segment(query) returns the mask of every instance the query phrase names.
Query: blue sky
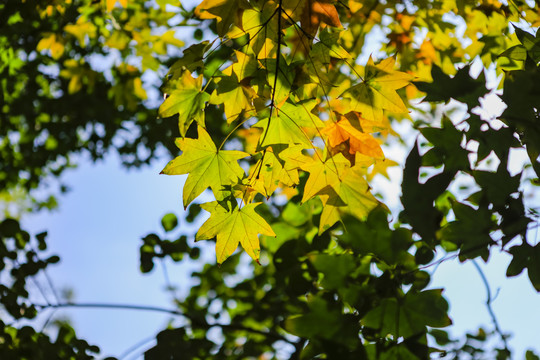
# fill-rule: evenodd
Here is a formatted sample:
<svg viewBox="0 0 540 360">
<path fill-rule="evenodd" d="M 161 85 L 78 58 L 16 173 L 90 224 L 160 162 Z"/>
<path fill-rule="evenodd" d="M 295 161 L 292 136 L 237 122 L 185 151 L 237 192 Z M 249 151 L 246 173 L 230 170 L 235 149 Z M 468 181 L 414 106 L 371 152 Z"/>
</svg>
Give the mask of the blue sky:
<svg viewBox="0 0 540 360">
<path fill-rule="evenodd" d="M 63 179 L 74 189 L 60 199 L 60 206 L 57 211 L 30 216 L 25 219 L 25 225 L 33 232 L 48 230 L 49 251 L 61 255 L 62 263 L 49 269 L 56 288 L 73 288 L 76 302 L 99 302 L 153 305 L 171 308 L 170 295 L 164 291 L 165 283 L 163 273 L 158 265 L 151 274 L 142 275 L 139 270 L 139 247 L 143 236 L 151 232 L 161 232 L 160 218 L 165 214 L 172 211 L 178 214 L 181 210 L 181 187 L 184 176 L 172 177 L 158 175 L 165 162 L 155 162 L 152 166 L 139 170 L 128 171 L 121 168 L 117 155 L 111 155 L 104 161 L 94 165 L 85 160 L 80 167 L 69 172 Z M 121 310 L 73 309 L 59 312 L 71 318 L 80 335 L 92 343 L 102 346 L 104 354 L 119 355 L 131 345 L 165 327 L 170 317 L 158 313 Z M 171 280 L 185 290 L 189 282 L 183 269 L 177 266 L 168 266 Z"/>
</svg>

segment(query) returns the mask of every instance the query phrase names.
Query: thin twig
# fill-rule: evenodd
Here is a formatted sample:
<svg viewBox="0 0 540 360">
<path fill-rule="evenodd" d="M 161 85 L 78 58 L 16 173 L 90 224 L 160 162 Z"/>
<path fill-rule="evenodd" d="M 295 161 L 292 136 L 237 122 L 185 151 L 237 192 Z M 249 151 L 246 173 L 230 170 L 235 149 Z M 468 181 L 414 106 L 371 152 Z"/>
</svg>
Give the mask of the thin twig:
<svg viewBox="0 0 540 360">
<path fill-rule="evenodd" d="M 156 336 L 151 336 L 139 341 L 133 345 L 131 346 L 120 355 L 118 357 L 119 360 L 121 360 L 125 359 L 131 354 L 140 348 L 149 343 L 156 340 Z"/>
<path fill-rule="evenodd" d="M 44 274 L 46 280 L 55 299 L 57 303 L 60 303 L 60 297 L 52 281 L 52 280 L 47 271 L 47 268 L 43 268 L 42 270 Z M 39 257 L 38 252 L 33 246 L 32 247 L 31 245 L 31 249 L 35 254 L 36 258 L 40 261 L 44 261 Z"/>
<path fill-rule="evenodd" d="M 29 276 L 28 281 L 33 283 L 36 287 L 41 295 L 44 299 L 47 304 L 51 305 L 51 303 L 46 295 L 46 293 L 39 282 L 35 277 L 30 277 Z M 22 265 L 17 261 L 19 260 L 14 260 L 15 265 L 20 269 Z"/>
<path fill-rule="evenodd" d="M 492 299 L 491 291 L 489 283 L 486 277 L 484 271 L 480 267 L 475 260 L 472 260 L 472 264 L 474 265 L 478 272 L 485 286 L 486 290 L 487 297 L 486 302 L 486 306 L 491 317 L 493 323 L 495 327 L 495 331 L 499 334 L 504 345 L 504 350 L 510 355 L 510 351 L 507 342 L 506 337 L 501 330 L 497 319 L 491 305 Z"/>
<path fill-rule="evenodd" d="M 42 309 L 53 308 L 90 308 L 113 309 L 131 310 L 150 311 L 164 313 L 175 316 L 180 316 L 189 319 L 192 324 L 203 327 L 219 327 L 225 331 L 245 331 L 250 333 L 262 335 L 268 338 L 284 341 L 293 345 L 296 344 L 284 336 L 272 331 L 264 331 L 237 324 L 208 323 L 203 320 L 177 310 L 164 308 L 156 306 L 143 305 L 125 304 L 101 303 L 60 303 L 58 304 L 33 304 L 34 306 Z"/>
<path fill-rule="evenodd" d="M 52 310 L 47 319 L 43 325 L 40 332 L 42 332 L 43 333 L 52 320 L 55 314 L 58 309 L 52 309 Z"/>
<path fill-rule="evenodd" d="M 265 132 L 261 137 L 260 143 L 262 144 L 266 138 L 272 117 L 274 111 L 276 106 L 275 99 L 278 78 L 279 76 L 278 72 L 279 70 L 281 50 L 282 34 L 282 26 L 281 22 L 282 16 L 282 0 L 280 0 L 278 6 L 277 10 L 278 18 L 277 41 L 276 60 L 275 67 L 276 67 L 274 76 L 275 76 L 272 90 L 270 107 L 268 125 Z"/>
<path fill-rule="evenodd" d="M 161 258 L 161 263 L 164 279 L 167 289 L 171 294 L 176 302 L 178 302 L 178 298 L 176 293 L 175 288 L 170 280 L 169 274 L 168 271 L 165 260 L 164 258 Z"/>
</svg>

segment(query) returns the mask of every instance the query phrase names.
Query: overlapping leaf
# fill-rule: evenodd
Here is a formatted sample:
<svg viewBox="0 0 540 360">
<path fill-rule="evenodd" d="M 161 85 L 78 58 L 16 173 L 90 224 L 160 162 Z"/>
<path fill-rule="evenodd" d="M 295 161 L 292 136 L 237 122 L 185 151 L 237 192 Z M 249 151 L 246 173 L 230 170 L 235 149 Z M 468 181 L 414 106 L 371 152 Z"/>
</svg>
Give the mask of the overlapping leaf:
<svg viewBox="0 0 540 360">
<path fill-rule="evenodd" d="M 267 198 L 271 196 L 281 182 L 291 186 L 298 180 L 291 177 L 279 160 L 274 154 L 270 146 L 267 150 L 262 153 L 262 157 L 254 166 L 250 175 L 249 186 L 253 187 L 257 192 L 262 194 Z"/>
<path fill-rule="evenodd" d="M 437 327 L 444 327 L 452 324 L 451 319 L 447 316 L 448 306 L 446 300 L 442 297 L 440 288 L 416 293 L 407 293 L 400 304 L 395 298 L 384 299 L 379 306 L 370 311 L 362 321 L 365 326 L 379 330 L 383 336 L 390 334 L 396 336 L 402 336 L 406 338 L 426 331 L 426 326 Z"/>
<path fill-rule="evenodd" d="M 199 123 L 199 138 L 180 140 L 179 144 L 184 153 L 166 166 L 164 174 L 188 174 L 184 190 L 184 207 L 207 188 L 211 188 L 218 201 L 230 196 L 241 199 L 245 206 L 228 210 L 214 206 L 208 208 L 212 215 L 199 233 L 198 238 L 218 237 L 218 262 L 222 261 L 236 249 L 238 242 L 233 240 L 233 234 L 241 231 L 228 223 L 243 224 L 258 193 L 269 199 L 280 186 L 280 194 L 295 195 L 301 180 L 301 171 L 309 174 L 301 193 L 303 203 L 318 196 L 323 204 L 319 234 L 331 227 L 347 213 L 363 220 L 378 203 L 365 179 L 375 161 L 385 159 L 374 133 L 389 133 L 389 124 L 382 111 L 407 112 L 406 108 L 396 90 L 408 84 L 412 76 L 394 70 L 395 58 L 389 58 L 376 65 L 370 57 L 362 82 L 344 91 L 351 83 L 333 84 L 330 69 L 339 61 L 346 63 L 351 56 L 343 47 L 341 24 L 335 2 L 323 0 L 285 0 L 281 2 L 248 3 L 243 0 L 205 0 L 194 10 L 197 17 L 204 19 L 217 19 L 217 34 L 237 41 L 239 46 L 227 53 L 233 60 L 221 69 L 212 64 L 212 74 L 207 84 L 213 91 L 211 96 L 201 90 L 203 78 L 194 79 L 189 71 L 200 71 L 205 62 L 202 51 L 194 60 L 198 63 L 196 70 L 184 61 L 177 69 L 190 69 L 181 74 L 183 86 L 171 82 L 167 89 L 171 96 L 160 108 L 160 115 L 167 116 L 179 113 L 182 136 L 194 119 Z M 253 156 L 248 178 L 236 161 L 248 155 L 239 151 L 218 150 L 204 129 L 204 109 L 206 102 L 221 106 L 228 124 L 238 121 L 230 134 L 249 134 L 243 144 Z M 258 259 L 258 244 L 246 239 L 256 239 L 258 225 L 256 220 L 243 230 L 243 240 L 239 240 L 252 258 Z M 288 41 L 297 43 L 298 49 L 284 50 Z M 298 50 L 310 60 L 298 60 L 293 54 Z M 272 231 L 266 223 L 258 232 L 267 234 Z M 325 146 L 319 149 L 321 137 Z M 342 99 L 334 99 L 342 92 Z M 178 71 L 169 75 L 179 76 Z M 318 98 L 323 93 L 326 98 Z"/>
<path fill-rule="evenodd" d="M 339 192 L 340 183 L 341 179 L 340 178 L 350 166 L 350 162 L 341 154 L 337 154 L 335 157 L 329 158 L 324 162 L 318 161 L 314 161 L 303 166 L 302 169 L 310 173 L 310 175 L 305 185 L 302 203 L 310 199 L 316 195 L 322 190 L 327 187 L 333 187 L 336 192 Z"/>
<path fill-rule="evenodd" d="M 260 139 L 260 146 L 265 147 L 271 145 L 286 145 L 301 144 L 308 148 L 313 147 L 310 138 L 304 130 L 304 128 L 324 128 L 324 123 L 316 116 L 310 112 L 317 103 L 311 100 L 295 103 L 287 101 L 278 109 L 276 109 L 276 116 L 261 120 L 253 126 L 264 129 Z"/>
<path fill-rule="evenodd" d="M 196 79 L 192 77 L 189 71 L 184 71 L 182 75 L 178 79 L 170 80 L 163 89 L 168 96 L 159 108 L 159 115 L 162 117 L 169 117 L 178 114 L 179 116 L 178 124 L 181 136 L 185 136 L 186 132 L 194 119 L 199 125 L 204 127 L 204 113 L 203 111 L 205 104 L 210 98 L 209 94 L 201 90 L 203 77 L 201 75 Z"/>
<path fill-rule="evenodd" d="M 383 110 L 387 110 L 395 113 L 403 113 L 409 111 L 396 91 L 397 90 L 409 84 L 413 77 L 408 74 L 394 70 L 395 66 L 395 59 L 391 57 L 384 60 L 379 64 L 375 65 L 371 56 L 365 68 L 363 81 L 344 92 L 341 96 L 349 101 L 348 110 L 360 112 L 365 119 L 379 123 L 383 120 Z"/>
<path fill-rule="evenodd" d="M 329 143 L 331 147 L 336 147 L 344 142 L 348 142 L 348 150 L 350 154 L 361 153 L 376 158 L 381 158 L 384 156 L 379 143 L 372 135 L 364 131 L 359 121 L 353 118 L 350 120 L 346 117 L 337 113 L 338 119 L 337 121 L 327 121 L 327 125 L 325 129 L 322 130 L 322 133 L 327 135 Z"/>
<path fill-rule="evenodd" d="M 365 219 L 371 210 L 375 208 L 380 202 L 371 194 L 369 186 L 363 175 L 363 170 L 355 166 L 342 174 L 339 185 L 335 184 L 322 190 L 319 194 L 323 202 L 324 206 L 319 225 L 319 234 L 330 228 L 346 214 L 349 214 L 361 220 Z"/>
<path fill-rule="evenodd" d="M 221 37 L 225 35 L 232 24 L 238 21 L 238 12 L 233 9 L 245 9 L 250 7 L 246 0 L 204 0 L 195 8 L 195 14 L 202 19 L 218 19 L 217 26 L 218 33 Z"/>
<path fill-rule="evenodd" d="M 253 109 L 252 100 L 255 94 L 251 88 L 240 85 L 236 75 L 221 78 L 218 84 L 218 88 L 215 90 L 210 99 L 210 103 L 215 104 L 224 104 L 225 115 L 228 123 L 231 123 L 237 119 L 243 113 L 248 113 Z"/>
</svg>

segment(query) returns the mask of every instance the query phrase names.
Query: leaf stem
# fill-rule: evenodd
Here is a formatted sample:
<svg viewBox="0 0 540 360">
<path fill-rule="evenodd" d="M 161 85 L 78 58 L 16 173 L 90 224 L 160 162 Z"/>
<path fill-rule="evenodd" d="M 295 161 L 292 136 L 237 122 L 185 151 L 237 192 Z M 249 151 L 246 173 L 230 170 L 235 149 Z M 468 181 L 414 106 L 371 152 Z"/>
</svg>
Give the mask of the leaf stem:
<svg viewBox="0 0 540 360">
<path fill-rule="evenodd" d="M 275 73 L 274 82 L 273 86 L 272 91 L 269 116 L 268 125 L 265 131 L 260 140 L 260 144 L 264 143 L 264 141 L 268 133 L 269 126 L 272 118 L 273 111 L 275 107 L 275 97 L 278 77 L 280 58 L 281 51 L 282 31 L 282 26 L 281 22 L 282 16 L 282 0 L 279 0 L 278 8 L 276 10 L 278 14 L 277 44 L 276 56 Z"/>
<path fill-rule="evenodd" d="M 217 151 L 220 151 L 224 145 L 225 143 L 232 134 L 241 126 L 248 120 L 250 119 L 248 118 L 246 118 L 238 124 L 230 131 L 221 143 Z"/>
</svg>

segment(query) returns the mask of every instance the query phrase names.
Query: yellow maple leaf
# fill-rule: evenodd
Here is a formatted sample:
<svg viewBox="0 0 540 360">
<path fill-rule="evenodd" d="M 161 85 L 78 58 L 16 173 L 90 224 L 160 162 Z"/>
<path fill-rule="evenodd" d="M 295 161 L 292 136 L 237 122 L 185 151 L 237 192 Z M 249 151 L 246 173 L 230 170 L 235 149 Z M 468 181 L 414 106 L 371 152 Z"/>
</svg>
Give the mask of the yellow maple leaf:
<svg viewBox="0 0 540 360">
<path fill-rule="evenodd" d="M 203 208 L 211 213 L 210 218 L 201 226 L 196 235 L 196 241 L 208 239 L 216 238 L 216 254 L 218 265 L 231 256 L 240 243 L 244 249 L 253 260 L 259 262 L 260 247 L 259 243 L 258 234 L 272 236 L 276 236 L 269 224 L 259 215 L 255 212 L 255 208 L 261 203 L 255 203 L 249 204 L 241 208 L 236 207 L 231 210 L 226 209 L 214 202 L 207 204 L 203 204 Z"/>
<path fill-rule="evenodd" d="M 284 163 L 283 168 L 287 178 L 291 180 L 285 184 L 289 186 L 293 186 L 299 183 L 299 177 L 298 170 L 307 165 L 308 164 L 313 162 L 313 158 L 310 157 L 302 153 L 303 147 L 302 145 L 294 145 L 288 147 L 277 154 L 278 158 Z"/>
<path fill-rule="evenodd" d="M 242 86 L 235 75 L 222 77 L 218 83 L 217 89 L 212 94 L 209 102 L 212 104 L 223 104 L 228 125 L 229 124 L 236 120 L 242 113 L 249 113 L 252 109 L 253 111 L 252 98 L 256 96 L 253 88 Z"/>
<path fill-rule="evenodd" d="M 388 168 L 390 167 L 399 166 L 399 164 L 395 161 L 388 159 L 380 159 L 375 162 L 375 163 L 373 167 L 369 173 L 367 179 L 370 180 L 376 175 L 379 174 L 385 177 L 385 178 L 390 179 L 388 172 Z"/>
<path fill-rule="evenodd" d="M 259 193 L 263 194 L 267 198 L 271 196 L 280 184 L 285 187 L 291 187 L 296 185 L 299 183 L 298 172 L 291 169 L 286 168 L 274 153 L 272 147 L 268 147 L 265 151 L 262 152 L 262 156 L 252 168 L 250 175 L 249 185 Z M 301 149 L 297 150 L 301 152 Z"/>
<path fill-rule="evenodd" d="M 249 5 L 246 0 L 203 0 L 195 9 L 195 15 L 202 19 L 218 19 L 217 27 L 218 35 L 223 36 L 225 35 L 233 23 L 239 23 L 239 15 L 241 15 L 241 10 L 249 8 Z"/>
<path fill-rule="evenodd" d="M 333 187 L 336 192 L 339 192 L 340 178 L 350 166 L 350 161 L 345 158 L 341 153 L 339 153 L 333 157 L 329 158 L 324 162 L 318 161 L 314 161 L 302 166 L 302 170 L 309 172 L 310 174 L 304 188 L 304 192 L 302 202 L 305 202 L 316 195 L 326 187 Z"/>
</svg>

